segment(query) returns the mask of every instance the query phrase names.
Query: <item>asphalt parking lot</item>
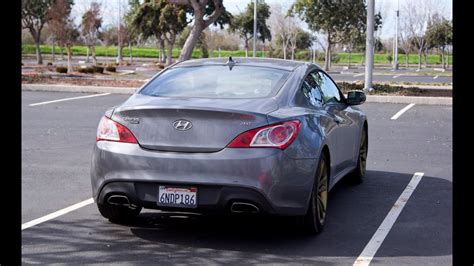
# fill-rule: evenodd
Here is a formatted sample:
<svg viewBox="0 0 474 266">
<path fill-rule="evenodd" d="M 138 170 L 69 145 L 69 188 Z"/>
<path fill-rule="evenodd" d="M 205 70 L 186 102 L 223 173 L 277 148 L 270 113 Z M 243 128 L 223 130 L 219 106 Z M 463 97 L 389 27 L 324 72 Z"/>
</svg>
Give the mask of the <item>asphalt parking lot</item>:
<svg viewBox="0 0 474 266">
<path fill-rule="evenodd" d="M 95 204 L 89 204 L 22 230 L 22 264 L 45 264 L 53 263 L 84 264 L 98 263 L 103 264 L 239 264 L 270 263 L 352 265 L 362 253 L 411 181 L 415 173 L 422 172 L 423 176 L 404 206 L 400 214 L 379 247 L 372 261 L 373 265 L 452 265 L 452 106 L 414 105 L 396 119 L 392 119 L 406 104 L 365 103 L 361 107 L 369 117 L 369 150 L 367 176 L 363 184 L 356 186 L 343 182 L 336 185 L 330 193 L 327 221 L 324 231 L 316 236 L 306 236 L 291 228 L 291 223 L 285 219 L 251 217 L 246 219 L 223 217 L 205 217 L 144 210 L 134 223 L 122 225 L 112 224 L 100 216 Z M 105 110 L 125 100 L 129 96 L 113 94 L 54 102 L 49 101 L 90 95 L 81 93 L 37 92 L 22 91 L 22 225 L 91 198 L 91 188 L 89 174 L 91 152 L 95 139 L 96 127 Z"/>
</svg>

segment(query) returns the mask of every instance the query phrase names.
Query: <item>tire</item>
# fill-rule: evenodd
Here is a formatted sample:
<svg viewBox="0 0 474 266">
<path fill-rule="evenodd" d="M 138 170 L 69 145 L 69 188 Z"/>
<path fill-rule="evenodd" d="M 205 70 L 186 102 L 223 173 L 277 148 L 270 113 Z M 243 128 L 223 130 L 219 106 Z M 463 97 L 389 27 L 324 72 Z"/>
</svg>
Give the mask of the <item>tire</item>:
<svg viewBox="0 0 474 266">
<path fill-rule="evenodd" d="M 368 150 L 368 136 L 366 128 L 364 126 L 364 128 L 361 135 L 361 139 L 359 147 L 359 152 L 357 161 L 357 165 L 353 172 L 349 175 L 350 179 L 351 182 L 355 184 L 359 184 L 363 182 L 366 172 L 366 165 Z"/>
<path fill-rule="evenodd" d="M 328 198 L 329 176 L 328 165 L 325 153 L 323 153 L 318 164 L 318 168 L 316 174 L 314 185 L 311 193 L 311 197 L 306 215 L 302 217 L 303 221 L 303 228 L 306 233 L 313 234 L 317 234 L 323 230 L 326 218 Z"/>
<path fill-rule="evenodd" d="M 132 220 L 138 216 L 142 208 L 143 207 L 137 207 L 133 209 L 123 206 L 107 204 L 97 204 L 99 212 L 100 212 L 102 216 L 108 219 L 112 222 L 124 222 Z"/>
</svg>

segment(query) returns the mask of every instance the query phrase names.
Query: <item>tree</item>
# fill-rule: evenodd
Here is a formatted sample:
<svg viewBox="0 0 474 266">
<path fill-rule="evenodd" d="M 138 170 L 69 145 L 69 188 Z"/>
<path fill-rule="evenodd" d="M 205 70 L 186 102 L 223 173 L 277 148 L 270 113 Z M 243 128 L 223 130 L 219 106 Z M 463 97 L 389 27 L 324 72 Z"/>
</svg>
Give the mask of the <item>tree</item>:
<svg viewBox="0 0 474 266">
<path fill-rule="evenodd" d="M 149 1 L 145 1 L 135 12 L 130 15 L 131 27 L 133 31 L 139 34 L 141 38 L 145 40 L 151 37 L 155 37 L 157 46 L 159 53 L 159 58 L 161 62 L 165 62 L 165 46 L 164 42 L 163 33 L 158 25 L 160 24 L 160 19 L 161 11 L 158 4 L 154 2 Z"/>
<path fill-rule="evenodd" d="M 254 20 L 254 2 L 250 2 L 247 6 L 244 12 L 238 15 L 233 18 L 231 26 L 229 28 L 230 32 L 236 33 L 244 40 L 244 44 L 246 57 L 248 56 L 249 45 L 248 43 L 254 36 L 253 28 Z M 257 33 L 258 39 L 264 42 L 267 40 L 271 40 L 271 33 L 266 21 L 270 16 L 270 7 L 262 0 L 257 2 Z"/>
<path fill-rule="evenodd" d="M 219 24 L 222 29 L 224 24 L 230 23 L 232 15 L 226 11 L 223 5 L 223 0 L 167 0 L 168 3 L 180 5 L 187 8 L 191 8 L 190 13 L 192 14 L 194 22 L 189 35 L 184 45 L 179 58 L 179 61 L 187 60 L 191 58 L 193 50 L 203 30 L 210 26 L 212 24 L 216 25 Z"/>
<path fill-rule="evenodd" d="M 286 12 L 283 12 L 283 8 L 280 4 L 272 4 L 271 8 L 272 12 L 270 19 L 271 29 L 281 42 L 282 49 L 283 53 L 283 59 L 287 59 L 287 49 L 290 43 L 290 37 L 291 31 L 288 20 L 293 19 L 293 18 L 286 16 Z"/>
<path fill-rule="evenodd" d="M 73 71 L 72 66 L 72 47 L 79 37 L 79 33 L 73 21 L 70 17 L 71 9 L 71 2 L 67 0 L 55 0 L 55 1 L 48 13 L 49 21 L 48 23 L 50 24 L 53 32 L 57 39 L 58 43 L 61 47 L 65 47 L 67 52 L 68 68 L 68 73 L 71 73 Z"/>
<path fill-rule="evenodd" d="M 326 43 L 327 45 L 325 57 L 325 64 L 324 69 L 329 71 L 331 56 L 331 47 L 335 44 L 344 42 L 343 38 L 355 29 L 359 31 L 366 28 L 366 7 L 363 0 L 349 1 L 337 1 L 315 0 L 296 0 L 290 9 L 288 14 L 297 14 L 302 20 L 306 22 L 311 30 L 320 32 L 326 35 Z"/>
<path fill-rule="evenodd" d="M 163 34 L 163 38 L 167 41 L 167 59 L 166 64 L 169 65 L 172 63 L 172 50 L 176 40 L 177 35 L 184 30 L 187 24 L 186 15 L 186 11 L 183 7 L 173 4 L 169 4 L 164 0 L 160 1 L 161 7 L 161 12 L 159 21 L 160 21 L 159 25 L 160 30 Z"/>
<path fill-rule="evenodd" d="M 132 30 L 137 32 L 144 38 L 146 39 L 153 36 L 157 39 L 159 48 L 162 56 L 160 59 L 164 60 L 164 42 L 166 41 L 168 53 L 166 61 L 167 65 L 171 64 L 172 58 L 172 50 L 176 40 L 177 35 L 185 28 L 188 22 L 186 19 L 186 10 L 184 7 L 174 4 L 170 4 L 164 0 L 152 1 L 145 1 L 135 12 L 130 18 Z"/>
<path fill-rule="evenodd" d="M 429 0 L 419 0 L 415 1 L 407 1 L 405 7 L 404 5 L 403 12 L 405 17 L 404 19 L 406 22 L 405 26 L 410 35 L 410 39 L 414 40 L 414 45 L 417 49 L 418 53 L 418 70 L 420 70 L 422 61 L 422 55 L 425 50 L 426 45 L 425 30 L 429 19 L 434 8 L 433 3 Z"/>
<path fill-rule="evenodd" d="M 118 42 L 118 37 L 117 33 L 118 29 L 117 27 L 109 27 L 104 30 L 100 32 L 99 33 L 99 39 L 103 41 L 102 42 L 106 49 L 106 58 L 108 58 L 108 47 L 112 45 L 116 45 Z"/>
<path fill-rule="evenodd" d="M 98 39 L 98 35 L 99 29 L 102 24 L 102 20 L 101 16 L 100 5 L 96 2 L 92 2 L 89 9 L 83 14 L 81 24 L 81 33 L 85 43 L 88 49 L 90 49 L 92 54 L 93 64 L 96 65 L 97 63 L 95 48 Z"/>
<path fill-rule="evenodd" d="M 40 43 L 41 33 L 44 26 L 50 19 L 47 15 L 50 8 L 53 3 L 53 0 L 21 0 L 21 16 L 22 28 L 28 29 L 33 38 L 35 46 L 36 55 L 38 64 L 43 64 L 42 56 L 40 50 Z"/>
<path fill-rule="evenodd" d="M 440 17 L 439 15 L 435 14 L 430 20 L 428 24 L 427 29 L 425 33 L 425 36 L 428 48 L 438 48 L 441 52 L 442 66 L 444 70 L 446 68 L 445 59 L 445 51 L 447 46 L 452 44 L 452 23 L 444 18 Z"/>
<path fill-rule="evenodd" d="M 137 44 L 139 39 L 139 34 L 140 34 L 133 26 L 133 21 L 135 13 L 137 12 L 141 5 L 139 0 L 129 0 L 129 4 L 130 8 L 126 14 L 125 13 L 124 19 L 127 30 L 128 47 L 129 49 L 130 63 L 133 63 L 132 46 L 133 44 Z"/>
<path fill-rule="evenodd" d="M 307 49 L 311 47 L 314 40 L 315 40 L 313 36 L 312 35 L 301 28 L 298 27 L 296 30 L 296 34 L 292 35 L 297 39 L 293 41 L 290 34 L 289 43 L 290 48 L 291 46 L 292 54 L 292 60 L 294 57 L 295 52 L 296 54 L 296 50 L 302 50 Z M 276 43 L 279 47 L 283 45 L 283 41 L 281 35 L 278 35 L 276 39 Z"/>
</svg>

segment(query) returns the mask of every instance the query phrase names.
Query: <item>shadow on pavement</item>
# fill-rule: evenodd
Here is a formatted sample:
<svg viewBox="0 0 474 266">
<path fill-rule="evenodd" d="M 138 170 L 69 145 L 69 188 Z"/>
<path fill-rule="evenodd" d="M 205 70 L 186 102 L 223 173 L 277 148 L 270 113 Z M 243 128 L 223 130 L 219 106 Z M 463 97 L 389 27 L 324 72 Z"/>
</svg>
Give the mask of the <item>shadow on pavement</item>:
<svg viewBox="0 0 474 266">
<path fill-rule="evenodd" d="M 242 217 L 186 215 L 179 213 L 157 213 L 144 210 L 132 224 L 124 225 L 111 224 L 94 211 L 90 217 L 71 218 L 67 220 L 59 218 L 24 231 L 22 235 L 22 262 L 27 263 L 73 262 L 78 263 L 137 263 L 141 262 L 156 263 L 197 263 L 201 264 L 216 263 L 293 263 L 342 262 L 337 258 L 343 258 L 343 263 L 352 263 L 361 252 L 410 180 L 413 175 L 400 173 L 368 171 L 366 180 L 362 185 L 354 186 L 343 180 L 331 190 L 326 229 L 317 236 L 308 236 L 295 229 L 293 220 L 281 217 Z M 385 256 L 438 256 L 451 254 L 451 229 L 452 183 L 443 179 L 424 176 L 378 253 Z"/>
</svg>

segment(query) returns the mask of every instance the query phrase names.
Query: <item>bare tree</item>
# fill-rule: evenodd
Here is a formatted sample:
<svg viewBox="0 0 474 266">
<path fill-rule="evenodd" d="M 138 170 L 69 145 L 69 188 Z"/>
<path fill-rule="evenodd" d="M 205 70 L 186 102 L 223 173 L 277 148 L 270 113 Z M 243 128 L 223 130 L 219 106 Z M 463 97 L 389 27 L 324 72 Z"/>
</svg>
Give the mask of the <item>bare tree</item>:
<svg viewBox="0 0 474 266">
<path fill-rule="evenodd" d="M 286 15 L 286 11 L 283 11 L 282 5 L 278 3 L 271 4 L 271 14 L 269 19 L 271 31 L 273 36 L 279 36 L 282 42 L 283 56 L 285 60 L 287 57 L 287 50 L 290 43 L 290 28 L 288 24 L 288 19 L 289 19 Z"/>
<path fill-rule="evenodd" d="M 77 30 L 74 24 L 70 18 L 70 16 L 72 5 L 72 1 L 68 0 L 55 0 L 53 4 L 47 13 L 48 21 L 48 26 L 50 29 L 52 34 L 55 38 L 61 50 L 61 58 L 63 61 L 63 48 L 66 48 L 68 57 L 68 72 L 72 72 L 72 53 L 71 49 L 73 44 L 76 40 L 78 36 Z"/>
<path fill-rule="evenodd" d="M 92 2 L 89 9 L 83 14 L 81 24 L 81 30 L 82 36 L 87 47 L 91 51 L 92 55 L 93 64 L 96 65 L 97 63 L 95 48 L 98 38 L 98 31 L 101 26 L 102 22 L 100 6 L 98 2 Z"/>
<path fill-rule="evenodd" d="M 291 16 L 287 16 L 289 17 L 286 17 L 288 29 L 288 39 L 290 47 L 291 53 L 291 60 L 295 60 L 295 53 L 297 46 L 298 34 L 302 33 L 301 32 L 301 27 L 298 25 L 300 24 L 297 18 Z"/>
<path fill-rule="evenodd" d="M 422 55 L 426 47 L 425 31 L 430 17 L 433 12 L 436 8 L 437 1 L 429 0 L 419 0 L 415 1 L 407 1 L 402 9 L 403 13 L 401 14 L 402 20 L 406 29 L 409 33 L 410 37 L 412 38 L 417 49 L 418 57 L 418 70 L 422 69 L 421 68 L 422 60 Z"/>
<path fill-rule="evenodd" d="M 77 30 L 72 18 L 70 18 L 71 8 L 71 3 L 67 0 L 55 0 L 55 1 L 51 8 L 48 12 L 49 22 L 51 29 L 53 33 L 56 37 L 59 45 L 66 48 L 68 60 L 68 73 L 71 73 L 73 71 L 72 66 L 72 46 L 77 40 L 79 33 Z"/>
</svg>

